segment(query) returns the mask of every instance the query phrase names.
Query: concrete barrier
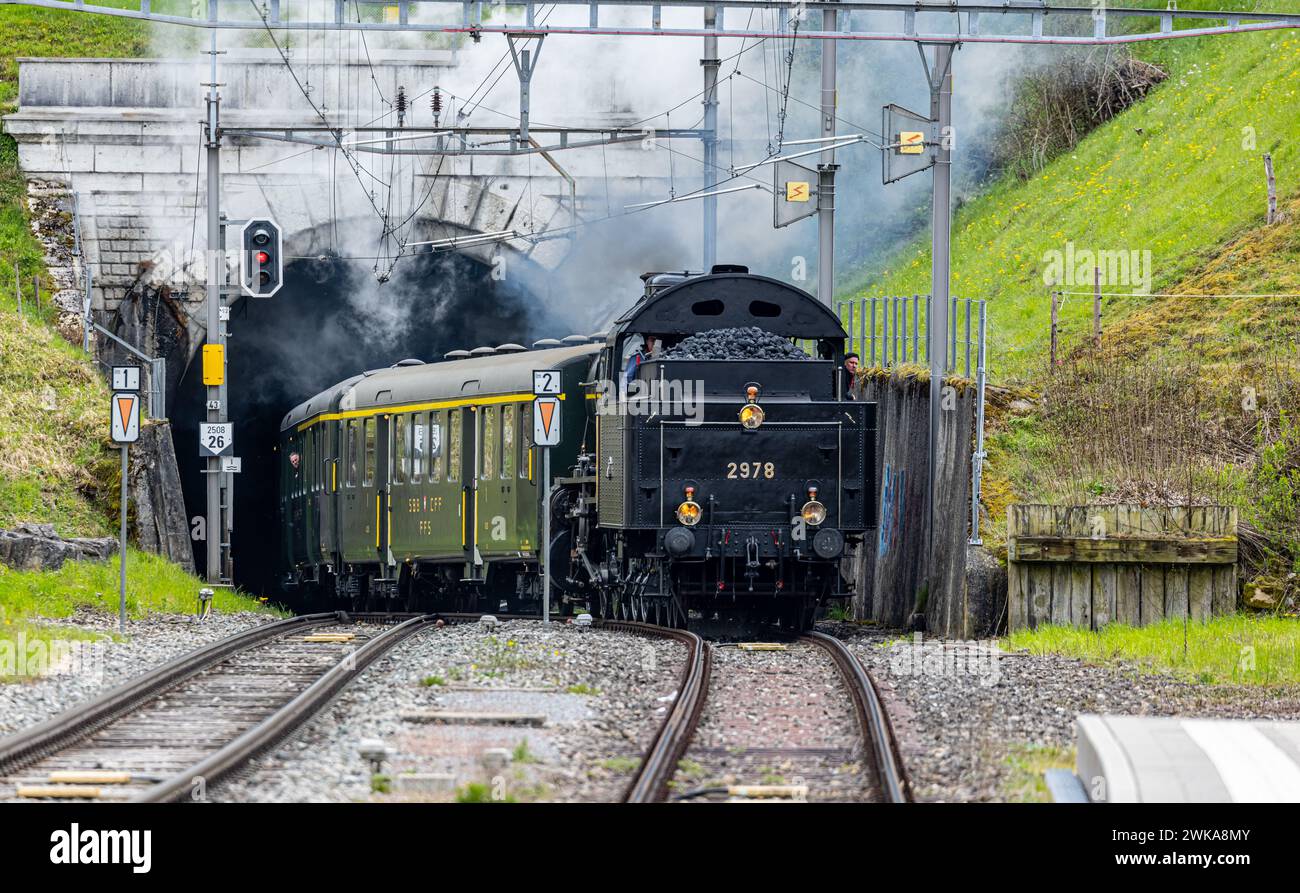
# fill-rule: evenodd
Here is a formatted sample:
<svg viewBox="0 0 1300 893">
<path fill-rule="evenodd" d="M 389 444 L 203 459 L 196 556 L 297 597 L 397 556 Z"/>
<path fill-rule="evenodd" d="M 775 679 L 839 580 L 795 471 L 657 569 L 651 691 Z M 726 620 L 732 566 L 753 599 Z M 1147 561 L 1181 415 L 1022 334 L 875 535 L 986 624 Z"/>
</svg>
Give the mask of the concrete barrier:
<svg viewBox="0 0 1300 893">
<path fill-rule="evenodd" d="M 927 541 L 929 418 L 929 381 L 924 370 L 904 366 L 890 371 L 868 370 L 856 392 L 861 399 L 878 402 L 879 438 L 877 450 L 880 514 L 876 534 L 859 547 L 853 570 L 857 583 L 854 613 L 860 619 L 872 619 L 890 627 L 922 626 L 934 635 L 963 638 L 987 635 L 996 624 L 997 571 L 988 569 L 985 555 L 968 557 L 968 546 L 971 455 L 977 395 L 970 383 L 956 378 L 947 382 L 943 408 L 945 421 L 938 446 L 939 492 L 933 550 Z M 968 574 L 968 564 L 973 564 L 979 572 Z"/>
</svg>

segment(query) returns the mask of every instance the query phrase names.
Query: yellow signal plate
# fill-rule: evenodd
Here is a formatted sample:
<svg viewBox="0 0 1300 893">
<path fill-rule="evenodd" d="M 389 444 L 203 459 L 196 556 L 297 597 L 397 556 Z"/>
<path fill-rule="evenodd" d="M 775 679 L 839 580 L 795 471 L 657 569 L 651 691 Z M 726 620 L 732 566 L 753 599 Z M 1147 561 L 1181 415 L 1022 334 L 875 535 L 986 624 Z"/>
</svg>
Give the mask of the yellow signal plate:
<svg viewBox="0 0 1300 893">
<path fill-rule="evenodd" d="M 897 150 L 899 154 L 904 154 L 915 155 L 924 153 L 924 133 L 919 131 L 903 131 L 899 133 L 897 141 L 899 145 Z"/>
<path fill-rule="evenodd" d="M 207 386 L 219 386 L 224 384 L 225 365 L 224 350 L 224 345 L 216 344 L 204 344 L 202 350 L 202 370 L 203 384 Z"/>
<path fill-rule="evenodd" d="M 786 202 L 808 202 L 810 199 L 810 183 L 797 181 L 786 181 Z"/>
</svg>

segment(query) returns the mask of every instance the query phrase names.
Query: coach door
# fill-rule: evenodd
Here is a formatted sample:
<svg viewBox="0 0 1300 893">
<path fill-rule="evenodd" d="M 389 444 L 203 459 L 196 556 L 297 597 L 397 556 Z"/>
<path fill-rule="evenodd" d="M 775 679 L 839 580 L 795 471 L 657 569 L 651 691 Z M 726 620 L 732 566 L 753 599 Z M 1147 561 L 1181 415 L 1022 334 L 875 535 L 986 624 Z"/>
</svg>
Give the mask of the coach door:
<svg viewBox="0 0 1300 893">
<path fill-rule="evenodd" d="M 383 415 L 375 418 L 377 440 L 374 457 L 376 463 L 375 476 L 376 507 L 377 511 L 376 526 L 377 534 L 376 545 L 379 561 L 384 565 L 394 564 L 391 552 L 391 533 L 392 461 L 391 463 L 393 416 Z"/>
<path fill-rule="evenodd" d="M 478 429 L 480 412 L 477 407 L 470 406 L 458 414 L 461 429 L 460 469 L 462 485 L 462 539 L 465 561 L 465 579 L 478 579 L 478 568 L 483 563 L 478 553 L 475 531 L 477 515 L 479 468 Z"/>
</svg>

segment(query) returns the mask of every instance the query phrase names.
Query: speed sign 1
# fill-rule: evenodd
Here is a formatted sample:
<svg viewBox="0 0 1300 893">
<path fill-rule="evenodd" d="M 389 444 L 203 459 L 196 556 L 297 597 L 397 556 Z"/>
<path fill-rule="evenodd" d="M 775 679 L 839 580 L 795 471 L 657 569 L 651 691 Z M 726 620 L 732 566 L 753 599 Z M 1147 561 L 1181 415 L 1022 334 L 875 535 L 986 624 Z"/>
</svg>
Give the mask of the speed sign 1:
<svg viewBox="0 0 1300 893">
<path fill-rule="evenodd" d="M 201 423 L 199 431 L 200 435 L 199 450 L 201 456 L 221 456 L 231 454 L 233 450 L 233 423 Z"/>
</svg>

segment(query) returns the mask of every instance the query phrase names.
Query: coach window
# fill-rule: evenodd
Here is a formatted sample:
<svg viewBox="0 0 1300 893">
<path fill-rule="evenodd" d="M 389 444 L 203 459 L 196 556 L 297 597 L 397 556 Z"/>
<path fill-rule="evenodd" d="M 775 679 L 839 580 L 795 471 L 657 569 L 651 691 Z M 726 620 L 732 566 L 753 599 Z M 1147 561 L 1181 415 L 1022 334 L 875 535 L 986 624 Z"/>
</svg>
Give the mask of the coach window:
<svg viewBox="0 0 1300 893">
<path fill-rule="evenodd" d="M 347 471 L 346 480 L 346 485 L 353 488 L 358 482 L 358 457 L 359 453 L 357 425 L 357 420 L 348 420 L 346 431 L 346 458 L 345 463 Z"/>
<path fill-rule="evenodd" d="M 442 426 L 442 412 L 429 412 L 429 484 L 438 484 L 442 479 L 442 455 L 443 449 Z"/>
<path fill-rule="evenodd" d="M 303 434 L 304 450 L 301 459 L 304 471 L 303 478 L 303 485 L 304 495 L 313 491 L 315 482 L 315 430 L 309 428 Z"/>
<path fill-rule="evenodd" d="M 532 403 L 525 403 L 520 406 L 519 417 L 519 434 L 518 439 L 520 450 L 519 457 L 518 474 L 521 479 L 531 479 L 530 469 L 532 424 Z"/>
<path fill-rule="evenodd" d="M 449 413 L 448 425 L 449 429 L 449 444 L 446 471 L 446 478 L 448 482 L 456 482 L 460 480 L 461 456 L 462 410 L 454 410 Z"/>
<path fill-rule="evenodd" d="M 501 415 L 502 438 L 501 459 L 501 480 L 513 479 L 515 467 L 515 407 L 512 405 L 502 406 Z"/>
<path fill-rule="evenodd" d="M 495 477 L 495 471 L 497 431 L 497 412 L 496 407 L 487 407 L 483 409 L 482 420 L 481 479 L 489 480 Z"/>
<path fill-rule="evenodd" d="M 327 492 L 331 489 L 332 475 L 332 465 L 331 461 L 332 451 L 331 447 L 333 438 L 332 427 L 323 421 L 320 425 L 322 448 L 320 457 L 321 465 L 321 490 Z"/>
<path fill-rule="evenodd" d="M 362 486 L 370 486 L 374 484 L 376 439 L 376 418 L 367 418 L 362 420 L 362 436 L 364 444 L 364 449 L 362 475 Z"/>
<path fill-rule="evenodd" d="M 425 413 L 416 413 L 413 418 L 411 429 L 412 457 L 412 467 L 411 482 L 416 483 L 422 482 L 425 466 L 425 458 L 428 439 L 427 423 L 429 419 Z"/>
<path fill-rule="evenodd" d="M 392 438 L 393 444 L 393 482 L 399 484 L 405 483 L 407 479 L 407 456 L 409 452 L 407 447 L 408 427 L 408 418 L 404 415 L 393 416 L 394 422 Z"/>
</svg>

